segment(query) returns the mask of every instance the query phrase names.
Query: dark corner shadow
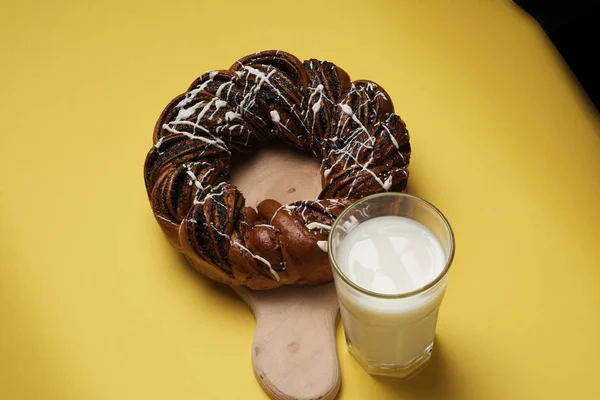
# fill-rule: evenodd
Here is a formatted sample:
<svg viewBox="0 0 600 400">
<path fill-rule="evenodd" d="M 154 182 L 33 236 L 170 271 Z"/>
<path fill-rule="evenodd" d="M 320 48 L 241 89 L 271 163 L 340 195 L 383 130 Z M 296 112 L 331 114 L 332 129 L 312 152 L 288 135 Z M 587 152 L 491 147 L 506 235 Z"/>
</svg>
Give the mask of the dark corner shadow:
<svg viewBox="0 0 600 400">
<path fill-rule="evenodd" d="M 448 362 L 445 356 L 444 346 L 440 341 L 436 339 L 431 359 L 426 367 L 415 376 L 404 381 L 396 380 L 380 377 L 373 377 L 374 380 L 390 394 L 395 394 L 397 398 L 406 399 L 457 399 L 459 395 L 457 387 L 453 384 L 452 373 L 452 367 Z"/>
</svg>

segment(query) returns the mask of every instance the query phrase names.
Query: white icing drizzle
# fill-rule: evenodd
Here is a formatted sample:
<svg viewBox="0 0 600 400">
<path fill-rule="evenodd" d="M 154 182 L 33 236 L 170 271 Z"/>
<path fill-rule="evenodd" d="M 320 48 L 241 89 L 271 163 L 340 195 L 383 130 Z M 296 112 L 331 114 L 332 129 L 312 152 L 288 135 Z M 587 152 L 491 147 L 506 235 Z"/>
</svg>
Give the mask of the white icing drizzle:
<svg viewBox="0 0 600 400">
<path fill-rule="evenodd" d="M 349 103 L 343 102 L 336 104 L 339 108 L 338 120 L 333 137 L 340 138 L 350 120 L 355 123 L 357 127 L 349 132 L 344 139 L 341 146 L 336 144 L 330 148 L 328 155 L 323 159 L 323 176 L 326 180 L 336 166 L 341 163 L 341 169 L 352 171 L 354 178 L 351 182 L 348 194 L 350 196 L 362 171 L 367 172 L 387 192 L 393 184 L 391 175 L 384 180 L 370 169 L 375 162 L 371 151 L 375 146 L 377 139 L 374 134 L 378 129 L 373 129 L 373 134 L 364 126 L 357 116 L 363 108 L 374 102 L 378 97 L 388 99 L 380 90 L 374 96 L 370 94 L 377 89 L 373 83 L 369 83 L 364 87 L 358 88 L 352 83 L 349 95 L 355 95 L 366 99 L 353 110 Z M 390 118 L 386 121 L 380 121 L 372 128 L 379 128 L 379 124 L 385 130 L 390 140 L 404 161 L 404 156 L 400 150 L 398 142 L 386 124 Z M 406 176 L 408 172 L 404 168 L 399 168 Z M 359 157 L 363 159 L 370 154 L 364 162 L 359 162 Z"/>
<path fill-rule="evenodd" d="M 267 86 L 288 106 L 290 110 L 305 129 L 306 128 L 304 121 L 295 109 L 296 104 L 291 104 L 285 95 L 284 96 L 277 87 L 271 83 L 270 79 L 277 71 L 277 69 L 273 67 L 267 67 L 267 73 L 250 66 L 246 66 L 239 62 L 237 63 L 244 69 L 235 73 L 241 78 L 248 74 L 255 77 L 251 87 L 249 87 L 250 80 L 246 79 L 243 98 L 236 110 L 236 112 L 243 114 L 248 113 L 261 120 L 263 120 L 250 112 L 250 108 L 255 104 L 257 94 L 263 85 Z M 277 122 L 277 127 L 282 127 L 287 130 L 290 131 L 288 127 Z"/>
<path fill-rule="evenodd" d="M 155 214 L 155 217 L 159 219 L 163 220 L 169 223 L 174 224 L 174 222 L 158 214 Z"/>
<path fill-rule="evenodd" d="M 160 146 L 161 146 L 165 137 L 163 135 L 155 144 L 154 146 L 157 150 L 159 154 L 163 154 L 160 150 Z"/>
<path fill-rule="evenodd" d="M 189 177 L 193 180 L 190 181 L 190 185 L 193 184 L 195 184 L 198 188 L 202 189 L 202 184 L 196 178 L 196 177 L 192 171 L 188 169 L 186 172 Z"/>
<path fill-rule="evenodd" d="M 191 139 L 199 140 L 216 147 L 228 153 L 231 153 L 224 142 L 210 133 L 208 129 L 201 125 L 201 120 L 214 104 L 216 110 L 207 118 L 211 120 L 218 110 L 228 103 L 215 97 L 209 101 L 200 101 L 187 108 L 182 108 L 192 101 L 193 96 L 214 78 L 215 75 L 208 80 L 204 82 L 197 88 L 187 93 L 185 98 L 176 106 L 180 108 L 177 115 L 174 120 L 162 125 L 162 128 L 172 133 L 182 134 Z M 179 126 L 192 126 L 194 134 L 178 129 Z M 202 107 L 194 122 L 187 120 L 201 107 Z M 209 137 L 196 135 L 194 131 L 199 130 L 209 135 Z M 209 72 L 209 77 L 212 75 Z"/>
<path fill-rule="evenodd" d="M 272 230 L 275 230 L 274 226 L 269 224 L 255 224 L 257 225 L 253 225 L 253 227 L 265 227 Z"/>
<path fill-rule="evenodd" d="M 278 213 L 282 210 L 284 210 L 288 212 L 288 214 L 292 215 L 292 211 L 299 207 L 292 205 L 284 205 L 280 207 L 274 212 L 274 213 L 270 221 L 270 224 L 272 224 L 274 220 Z"/>
<path fill-rule="evenodd" d="M 174 133 L 179 133 L 192 139 L 198 140 L 207 144 L 212 145 L 228 153 L 231 153 L 222 140 L 211 135 L 212 139 L 207 138 L 203 136 L 197 136 L 187 132 L 172 131 L 167 127 L 163 126 L 163 128 Z"/>
<path fill-rule="evenodd" d="M 350 116 L 354 115 L 354 113 L 352 109 L 349 105 L 345 104 L 340 104 L 340 106 L 342 110 L 346 115 L 350 115 Z"/>
<path fill-rule="evenodd" d="M 275 124 L 279 124 L 281 119 L 280 120 L 280 116 L 276 109 L 269 112 L 272 120 Z"/>
<path fill-rule="evenodd" d="M 211 120 L 219 110 L 221 108 L 227 105 L 227 102 L 223 100 L 217 99 L 215 102 L 215 109 L 208 119 Z M 224 128 L 224 126 L 221 126 L 216 128 L 216 131 L 219 132 L 219 128 Z M 223 120 L 221 119 L 220 119 L 221 121 Z"/>
<path fill-rule="evenodd" d="M 264 258 L 260 256 L 256 255 L 247 248 L 237 242 L 233 242 L 232 244 L 237 247 L 247 252 L 248 253 L 255 259 L 262 262 L 265 266 L 267 266 L 271 274 L 275 277 L 277 281 L 281 281 L 278 273 L 272 267 L 270 262 Z"/>
<path fill-rule="evenodd" d="M 216 103 L 219 100 L 215 97 L 209 101 L 202 109 L 198 115 L 196 119 L 196 123 L 199 123 L 200 121 L 208 111 L 212 105 Z"/>
<path fill-rule="evenodd" d="M 326 241 L 317 241 L 317 246 L 323 251 L 327 253 L 328 251 L 328 242 Z"/>
<path fill-rule="evenodd" d="M 197 129 L 204 131 L 202 132 L 210 133 L 209 130 L 202 126 L 189 121 L 173 121 L 166 124 L 162 124 L 162 128 L 172 133 L 177 133 L 186 135 L 191 138 L 196 138 L 196 135 L 184 131 L 180 131 L 172 126 L 192 126 L 194 130 Z"/>
<path fill-rule="evenodd" d="M 397 141 L 390 131 L 388 127 L 384 124 L 381 124 L 381 126 L 385 129 L 389 136 L 396 149 L 399 149 L 399 145 Z M 403 159 L 404 161 L 404 157 L 400 151 L 399 153 Z"/>
<path fill-rule="evenodd" d="M 285 210 L 291 215 L 293 211 L 302 218 L 303 222 L 309 230 L 316 229 L 321 229 L 330 230 L 330 226 L 316 222 L 308 222 L 309 215 L 306 215 L 313 209 L 312 206 L 317 205 L 322 207 L 322 212 L 330 218 L 335 219 L 335 217 L 331 212 L 331 210 L 338 206 L 340 202 L 334 199 L 325 200 L 332 204 L 326 205 L 321 200 L 315 199 L 317 200 L 307 200 L 293 203 L 297 205 L 283 205 L 276 210 L 270 222 L 271 224 L 280 211 Z"/>
<path fill-rule="evenodd" d="M 255 68 L 248 66 L 243 66 L 244 69 L 257 78 L 253 91 L 255 94 L 259 91 L 261 86 L 266 82 L 270 84 L 269 80 L 273 74 L 278 71 L 274 68 L 267 74 Z"/>
<path fill-rule="evenodd" d="M 383 92 L 379 91 L 374 97 L 375 100 L 378 97 L 383 97 L 386 101 L 387 99 L 387 98 L 384 94 Z M 370 87 L 372 91 L 373 90 L 372 87 L 373 89 L 373 85 L 371 82 L 368 87 Z"/>
<path fill-rule="evenodd" d="M 364 115 L 361 110 L 379 98 L 388 99 L 382 92 L 378 90 L 373 97 L 369 91 L 376 91 L 375 86 L 370 83 L 357 89 L 355 85 L 351 86 L 350 95 L 362 92 L 360 97 L 367 99 L 353 109 L 348 103 L 342 102 L 337 104 L 327 97 L 323 83 L 307 88 L 310 93 L 308 100 L 309 107 L 296 107 L 300 104 L 291 104 L 286 93 L 282 93 L 271 79 L 278 69 L 270 66 L 262 66 L 262 70 L 239 63 L 241 70 L 234 73 L 240 78 L 245 78 L 241 97 L 237 97 L 237 90 L 242 84 L 235 77 L 222 83 L 223 75 L 219 78 L 219 85 L 213 98 L 209 101 L 202 95 L 200 100 L 195 100 L 199 92 L 205 89 L 220 74 L 216 71 L 207 72 L 209 78 L 189 91 L 176 106 L 177 113 L 173 120 L 163 125 L 163 129 L 171 133 L 181 134 L 191 139 L 201 141 L 231 154 L 224 141 L 213 135 L 202 123 L 203 118 L 210 120 L 217 115 L 217 124 L 221 124 L 213 132 L 220 135 L 226 134 L 228 128 L 230 137 L 235 129 L 244 130 L 243 116 L 249 115 L 264 123 L 263 119 L 251 111 L 261 90 L 268 89 L 281 99 L 281 110 L 285 110 L 284 117 L 285 123 L 281 123 L 282 118 L 278 110 L 271 110 L 269 114 L 271 120 L 276 126 L 291 132 L 287 125 L 295 116 L 305 129 L 308 124 L 307 120 L 312 110 L 313 128 L 318 113 L 325 109 L 322 102 L 327 101 L 333 106 L 338 106 L 341 111 L 336 113 L 339 118 L 331 137 L 339 138 L 351 120 L 355 125 L 343 141 L 323 139 L 334 144 L 322 163 L 323 177 L 327 178 L 338 164 L 347 170 L 352 170 L 354 177 L 349 190 L 348 197 L 354 188 L 362 171 L 369 173 L 384 190 L 388 191 L 393 184 L 392 173 L 388 175 L 385 181 L 371 170 L 375 161 L 372 154 L 368 157 L 375 145 L 377 139 L 357 117 Z M 269 224 L 265 223 L 254 225 L 274 230 L 273 219 L 282 210 L 301 218 L 309 231 L 318 230 L 331 231 L 331 226 L 321 223 L 307 221 L 314 209 L 307 201 L 282 206 L 275 212 Z M 203 176 L 196 176 L 191 168 L 198 163 L 184 164 L 186 174 L 190 177 L 189 185 L 195 185 L 199 190 L 196 196 L 210 188 L 204 186 L 207 178 L 215 170 L 207 163 Z M 226 205 L 216 199 L 224 194 L 226 182 L 222 182 L 217 185 L 202 199 L 194 198 L 194 205 L 202 204 L 209 199 L 222 208 L 227 209 Z M 382 127 L 400 155 L 404 160 L 404 155 L 400 152 L 398 141 L 387 125 L 387 121 L 380 121 L 374 126 L 368 125 L 372 132 L 377 132 Z M 270 262 L 236 242 L 232 245 L 239 247 L 266 266 L 275 279 L 280 280 L 279 274 L 272 267 Z M 318 200 L 311 203 L 320 205 L 329 217 L 334 218 L 330 211 L 341 203 L 333 198 L 327 206 Z M 228 106 L 232 89 L 236 88 L 236 107 L 231 106 L 224 116 L 216 113 L 221 109 Z M 316 245 L 324 252 L 328 252 L 328 241 L 319 240 Z M 219 235 L 231 239 L 227 234 L 220 230 L 210 221 L 208 225 Z M 164 136 L 154 145 L 159 152 Z M 186 132 L 180 129 L 187 126 L 193 128 Z M 302 95 L 301 104 L 305 104 L 306 97 Z M 247 143 L 250 139 L 250 132 L 248 128 Z M 399 167 L 406 176 L 408 171 Z M 192 219 L 187 219 L 191 223 L 198 223 Z M 167 221 L 172 222 L 161 216 L 156 216 Z M 332 165 L 327 164 L 331 158 Z M 303 119 L 297 114 L 303 114 Z"/>
<path fill-rule="evenodd" d="M 344 114 L 351 116 L 352 120 L 359 125 L 362 130 L 366 133 L 369 133 L 365 126 L 364 126 L 356 116 L 351 107 L 347 104 L 340 104 L 341 107 Z M 366 102 L 362 104 L 359 107 L 359 108 L 365 105 L 368 101 L 364 101 Z"/>
<path fill-rule="evenodd" d="M 330 231 L 331 230 L 331 226 L 316 222 L 312 222 L 306 225 L 307 229 L 311 230 L 318 229 Z"/>
<path fill-rule="evenodd" d="M 202 200 L 194 199 L 193 203 L 194 205 L 203 204 L 209 199 L 213 199 L 214 202 L 224 208 L 227 209 L 227 207 L 222 203 L 214 199 L 215 196 L 219 196 L 224 194 L 224 190 L 223 186 L 227 185 L 227 182 L 222 182 L 215 186 L 213 187 L 210 193 L 205 196 Z M 219 190 L 220 188 L 220 191 L 216 191 Z"/>
<path fill-rule="evenodd" d="M 203 103 L 199 102 L 188 108 L 187 109 L 183 108 L 180 109 L 175 119 L 175 121 L 179 121 L 184 120 L 192 116 L 197 109 Z"/>
<path fill-rule="evenodd" d="M 218 75 L 218 71 L 212 71 L 208 73 L 208 79 L 186 93 L 185 97 L 175 107 L 179 109 L 177 114 L 173 120 L 163 125 L 163 129 L 171 133 L 177 133 L 182 134 L 191 139 L 201 140 L 205 142 L 213 145 L 229 153 L 229 150 L 220 139 L 211 134 L 209 130 L 202 125 L 202 119 L 206 117 L 211 121 L 215 116 L 219 110 L 228 104 L 227 100 L 234 84 L 233 80 L 231 80 L 221 83 L 217 89 L 214 97 L 209 101 L 201 100 L 188 107 L 193 101 L 195 97 L 200 91 L 205 89 Z M 219 133 L 228 126 L 231 121 L 235 119 L 241 119 L 241 113 L 229 111 L 225 114 L 225 122 L 221 116 L 218 117 L 218 123 L 224 124 L 215 128 L 215 133 Z M 196 129 L 208 134 L 213 139 L 204 140 L 200 137 L 207 135 L 196 135 Z M 183 131 L 177 128 L 183 125 L 193 127 L 193 133 Z M 247 143 L 250 139 L 251 131 L 247 129 Z M 198 113 L 193 122 L 189 120 L 197 111 Z M 223 95 L 226 88 L 230 88 L 227 91 L 227 96 L 223 99 Z M 243 130 L 244 126 L 241 124 L 235 124 Z M 212 114 L 207 113 L 212 109 Z"/>
<path fill-rule="evenodd" d="M 240 114 L 236 112 L 228 111 L 225 115 L 225 119 L 229 122 L 234 120 L 235 119 L 241 119 L 241 114 Z"/>
<path fill-rule="evenodd" d="M 192 170 L 191 170 L 193 166 L 200 164 L 207 166 L 211 164 L 205 163 L 196 163 L 189 164 L 185 164 L 182 166 L 186 169 L 186 173 L 191 179 L 188 185 L 195 185 L 199 189 L 203 191 L 207 189 L 203 184 L 203 183 L 210 173 L 214 171 L 214 168 L 210 168 L 206 171 L 202 177 L 196 177 Z"/>
<path fill-rule="evenodd" d="M 324 86 L 321 84 L 319 84 L 311 95 L 309 99 L 309 104 L 311 101 L 313 96 L 317 93 L 319 94 L 319 98 L 311 108 L 314 114 L 316 115 L 316 113 L 320 110 L 324 95 L 323 92 Z"/>
<path fill-rule="evenodd" d="M 216 97 L 222 98 L 222 91 L 223 91 L 225 87 L 229 86 L 229 90 L 231 90 L 232 85 L 233 87 L 233 83 L 231 80 L 220 85 L 215 93 Z"/>
<path fill-rule="evenodd" d="M 214 79 L 210 79 L 204 82 L 194 89 L 186 93 L 185 97 L 178 103 L 176 107 L 180 108 L 183 107 L 191 102 L 199 92 L 205 89 L 213 80 Z"/>
<path fill-rule="evenodd" d="M 212 228 L 214 232 L 223 237 L 227 239 L 228 241 L 230 238 L 230 236 L 229 235 L 225 233 L 220 231 L 214 224 L 213 222 L 210 222 L 208 225 Z"/>
<path fill-rule="evenodd" d="M 383 186 L 384 190 L 388 191 L 390 188 L 392 184 L 392 176 L 391 173 L 385 181 Z"/>
</svg>

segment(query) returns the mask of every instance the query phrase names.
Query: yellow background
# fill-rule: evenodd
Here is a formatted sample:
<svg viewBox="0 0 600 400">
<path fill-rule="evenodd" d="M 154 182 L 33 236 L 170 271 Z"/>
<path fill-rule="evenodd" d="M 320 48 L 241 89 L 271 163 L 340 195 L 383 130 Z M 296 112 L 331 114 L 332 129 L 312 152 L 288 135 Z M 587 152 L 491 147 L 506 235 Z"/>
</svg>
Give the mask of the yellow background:
<svg viewBox="0 0 600 400">
<path fill-rule="evenodd" d="M 413 148 L 409 191 L 430 200 L 446 213 L 456 232 L 458 249 L 439 323 L 437 347 L 430 367 L 413 380 L 401 384 L 370 378 L 348 354 L 338 326 L 338 342 L 343 384 L 340 399 L 600 399 L 600 245 L 600 119 L 559 55 L 538 26 L 510 2 L 497 0 L 446 1 L 156 1 L 24 2 L 3 0 L 0 7 L 0 399 L 266 399 L 251 370 L 250 349 L 255 323 L 250 311 L 230 290 L 199 277 L 167 243 L 152 217 L 143 185 L 142 167 L 155 121 L 166 103 L 206 69 L 225 68 L 242 55 L 264 49 L 284 49 L 302 58 L 314 57 L 337 62 L 355 79 L 368 78 L 383 84 L 410 130 Z"/>
</svg>

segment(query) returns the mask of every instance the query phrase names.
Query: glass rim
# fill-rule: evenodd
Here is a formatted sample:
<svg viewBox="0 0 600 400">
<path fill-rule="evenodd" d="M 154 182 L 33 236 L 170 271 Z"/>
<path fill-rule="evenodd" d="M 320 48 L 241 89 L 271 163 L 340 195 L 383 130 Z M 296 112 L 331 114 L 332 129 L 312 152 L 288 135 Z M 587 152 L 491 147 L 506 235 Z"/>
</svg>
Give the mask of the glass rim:
<svg viewBox="0 0 600 400">
<path fill-rule="evenodd" d="M 367 196 L 358 200 L 350 205 L 337 217 L 332 226 L 328 239 L 328 256 L 335 273 L 347 284 L 359 292 L 375 297 L 389 299 L 398 299 L 411 297 L 422 293 L 435 286 L 447 275 L 453 260 L 455 252 L 455 237 L 451 226 L 444 214 L 436 207 L 429 202 L 417 196 L 405 193 L 395 192 L 386 192 Z M 436 213 L 444 224 L 449 234 L 450 240 L 450 246 L 445 265 L 441 272 L 432 280 L 425 285 L 409 292 L 394 294 L 387 294 L 375 292 L 362 287 L 355 283 L 348 277 L 344 273 L 339 267 L 333 254 L 333 248 L 332 243 L 333 233 L 336 229 L 340 220 L 357 206 L 369 200 L 380 197 L 385 197 L 387 196 L 409 198 L 425 205 Z"/>
</svg>

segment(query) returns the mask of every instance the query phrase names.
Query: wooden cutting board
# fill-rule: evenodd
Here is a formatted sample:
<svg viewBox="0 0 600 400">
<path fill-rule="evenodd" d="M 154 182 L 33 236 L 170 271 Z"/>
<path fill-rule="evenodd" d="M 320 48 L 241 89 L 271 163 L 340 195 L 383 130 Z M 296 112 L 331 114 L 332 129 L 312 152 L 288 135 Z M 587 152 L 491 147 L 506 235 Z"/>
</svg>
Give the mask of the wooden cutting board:
<svg viewBox="0 0 600 400">
<path fill-rule="evenodd" d="M 233 288 L 236 292 L 250 307 L 257 321 L 257 325 L 251 352 L 254 371 L 260 385 L 271 398 L 285 400 L 321 400 L 334 399 L 340 387 L 340 375 L 336 349 L 335 332 L 339 306 L 334 286 L 330 284 L 316 286 L 290 286 L 268 291 L 256 291 L 245 288 Z M 236 161 L 232 169 L 232 180 L 245 196 L 247 205 L 256 206 L 262 199 L 271 198 L 285 204 L 295 201 L 316 198 L 321 189 L 318 161 L 314 157 L 283 147 L 267 147 L 257 153 Z"/>
</svg>

